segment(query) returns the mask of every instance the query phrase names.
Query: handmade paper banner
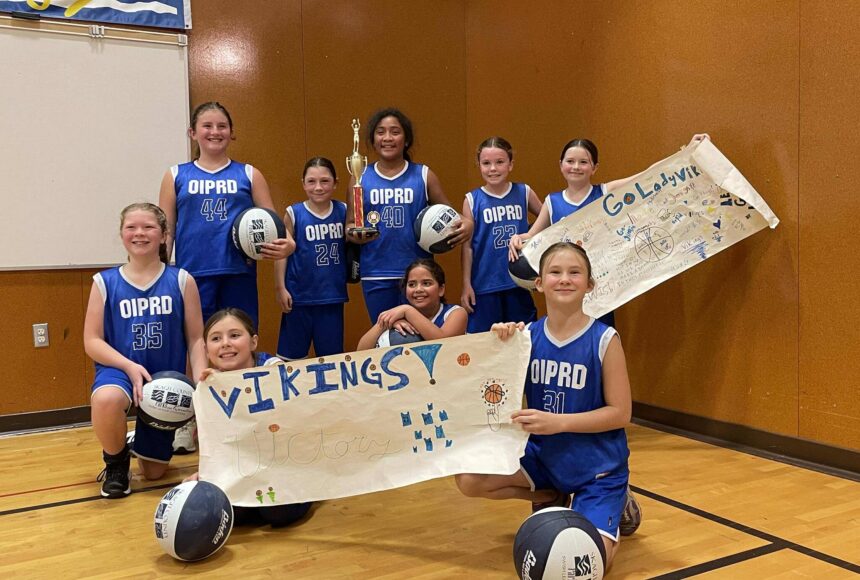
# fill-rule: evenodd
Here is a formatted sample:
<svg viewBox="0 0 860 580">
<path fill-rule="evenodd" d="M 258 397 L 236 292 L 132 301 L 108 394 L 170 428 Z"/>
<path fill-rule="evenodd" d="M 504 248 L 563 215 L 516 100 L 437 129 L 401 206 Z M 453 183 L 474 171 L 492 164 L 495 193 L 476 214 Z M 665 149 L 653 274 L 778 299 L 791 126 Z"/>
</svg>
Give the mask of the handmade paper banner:
<svg viewBox="0 0 860 580">
<path fill-rule="evenodd" d="M 530 352 L 530 337 L 525 331 L 506 341 L 488 333 L 333 356 L 213 375 L 195 389 L 194 404 L 200 439 L 200 478 L 222 487 L 234 505 L 257 507 L 342 497 L 383 490 L 458 473 L 511 474 L 518 470 L 528 434 L 509 420 L 512 412 L 522 407 L 523 388 Z"/>
<path fill-rule="evenodd" d="M 177 29 L 191 29 L 191 17 L 190 0 L 4 0 L 0 0 L 0 11 L 36 15 L 49 18 L 153 27 Z"/>
<path fill-rule="evenodd" d="M 564 240 L 579 244 L 588 251 L 596 286 L 583 302 L 583 311 L 594 317 L 602 316 L 666 280 L 682 272 L 769 225 L 773 229 L 780 222 L 758 193 L 710 140 L 705 140 L 657 163 L 630 181 L 536 235 L 524 246 L 523 253 L 534 269 L 538 270 L 540 257 L 551 244 Z"/>
</svg>

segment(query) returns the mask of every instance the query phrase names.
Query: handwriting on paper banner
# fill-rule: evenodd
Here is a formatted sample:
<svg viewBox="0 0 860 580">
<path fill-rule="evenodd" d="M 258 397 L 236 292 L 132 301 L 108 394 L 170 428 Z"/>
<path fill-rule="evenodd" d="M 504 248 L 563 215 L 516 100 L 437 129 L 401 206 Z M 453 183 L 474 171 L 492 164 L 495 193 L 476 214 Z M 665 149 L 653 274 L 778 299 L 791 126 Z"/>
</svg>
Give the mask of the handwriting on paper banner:
<svg viewBox="0 0 860 580">
<path fill-rule="evenodd" d="M 505 342 L 490 333 L 298 361 L 228 373 L 216 373 L 196 389 L 194 400 L 200 434 L 200 477 L 221 486 L 236 505 L 306 501 L 366 493 L 460 472 L 514 473 L 528 435 L 510 421 L 511 414 L 520 408 L 531 342 L 526 331 Z"/>
<path fill-rule="evenodd" d="M 761 197 L 729 161 L 710 141 L 706 140 L 659 162 L 640 174 L 635 181 L 607 192 L 602 199 L 570 215 L 532 238 L 522 251 L 534 269 L 538 267 L 540 256 L 547 247 L 558 241 L 572 241 L 588 250 L 596 283 L 595 289 L 585 297 L 583 308 L 591 316 L 602 316 L 667 279 L 695 265 L 769 225 L 774 228 L 779 221 Z"/>
</svg>

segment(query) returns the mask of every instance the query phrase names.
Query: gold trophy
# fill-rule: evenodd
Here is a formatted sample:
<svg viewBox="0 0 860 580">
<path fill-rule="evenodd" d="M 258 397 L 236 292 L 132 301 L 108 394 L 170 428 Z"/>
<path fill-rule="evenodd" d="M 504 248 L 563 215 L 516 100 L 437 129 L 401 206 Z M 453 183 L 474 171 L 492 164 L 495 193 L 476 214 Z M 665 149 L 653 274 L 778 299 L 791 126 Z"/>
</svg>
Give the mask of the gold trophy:
<svg viewBox="0 0 860 580">
<path fill-rule="evenodd" d="M 352 188 L 352 193 L 354 225 L 347 232 L 361 238 L 372 238 L 380 233 L 376 226 L 380 218 L 378 212 L 372 210 L 365 219 L 363 204 L 363 188 L 361 184 L 361 178 L 367 166 L 367 157 L 360 154 L 358 150 L 359 146 L 359 135 L 360 123 L 358 119 L 352 119 L 353 133 L 353 153 L 346 158 L 347 169 L 355 182 Z"/>
</svg>

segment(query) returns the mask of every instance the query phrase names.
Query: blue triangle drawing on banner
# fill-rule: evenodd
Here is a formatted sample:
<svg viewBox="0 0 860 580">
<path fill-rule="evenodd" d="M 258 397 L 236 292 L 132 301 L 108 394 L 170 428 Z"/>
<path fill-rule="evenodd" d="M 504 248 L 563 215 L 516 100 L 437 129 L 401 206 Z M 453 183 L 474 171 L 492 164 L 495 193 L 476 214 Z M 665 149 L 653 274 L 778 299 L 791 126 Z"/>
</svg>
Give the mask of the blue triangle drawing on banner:
<svg viewBox="0 0 860 580">
<path fill-rule="evenodd" d="M 436 357 L 442 345 L 440 344 L 432 344 L 428 345 L 423 345 L 411 347 L 411 349 L 421 360 L 424 364 L 431 378 L 433 378 L 433 369 Z"/>
</svg>

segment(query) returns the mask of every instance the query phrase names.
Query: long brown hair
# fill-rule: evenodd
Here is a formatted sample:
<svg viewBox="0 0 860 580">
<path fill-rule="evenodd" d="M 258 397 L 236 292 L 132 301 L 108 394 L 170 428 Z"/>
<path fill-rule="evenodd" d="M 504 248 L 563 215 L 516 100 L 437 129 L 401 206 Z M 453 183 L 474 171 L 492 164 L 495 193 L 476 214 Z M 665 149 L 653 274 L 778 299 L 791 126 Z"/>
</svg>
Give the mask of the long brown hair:
<svg viewBox="0 0 860 580">
<path fill-rule="evenodd" d="M 252 337 L 258 334 L 253 321 L 249 315 L 244 311 L 238 308 L 228 307 L 217 311 L 206 321 L 203 332 L 204 343 L 208 340 L 208 336 L 213 326 L 222 320 L 231 316 L 237 319 Z"/>
</svg>

